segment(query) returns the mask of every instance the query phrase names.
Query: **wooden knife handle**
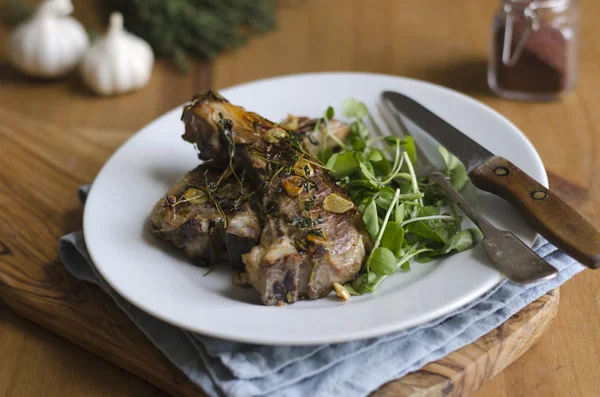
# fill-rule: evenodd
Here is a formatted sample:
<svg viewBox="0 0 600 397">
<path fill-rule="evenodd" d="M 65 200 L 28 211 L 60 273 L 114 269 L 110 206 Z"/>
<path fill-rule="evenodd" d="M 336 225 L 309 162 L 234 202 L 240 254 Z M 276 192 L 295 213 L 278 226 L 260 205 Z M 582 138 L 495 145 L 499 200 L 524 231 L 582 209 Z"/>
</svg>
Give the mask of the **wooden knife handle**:
<svg viewBox="0 0 600 397">
<path fill-rule="evenodd" d="M 516 208 L 530 225 L 539 233 L 565 253 L 587 266 L 594 269 L 600 267 L 600 232 L 569 205 L 549 190 L 540 184 L 505 158 L 496 155 L 471 172 L 471 179 L 474 185 L 483 190 L 497 195 L 505 199 Z"/>
</svg>

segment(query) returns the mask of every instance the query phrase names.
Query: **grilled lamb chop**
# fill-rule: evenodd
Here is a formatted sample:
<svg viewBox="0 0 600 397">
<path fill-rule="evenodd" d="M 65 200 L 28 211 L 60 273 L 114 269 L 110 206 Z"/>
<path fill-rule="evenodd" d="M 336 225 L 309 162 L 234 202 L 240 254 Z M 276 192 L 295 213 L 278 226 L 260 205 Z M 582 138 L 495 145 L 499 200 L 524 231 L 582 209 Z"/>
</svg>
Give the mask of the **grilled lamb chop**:
<svg viewBox="0 0 600 397">
<path fill-rule="evenodd" d="M 259 243 L 261 229 L 259 220 L 252 206 L 251 188 L 246 182 L 243 189 L 238 181 L 233 177 L 230 169 L 214 169 L 201 164 L 177 182 L 155 206 L 151 214 L 151 220 L 154 227 L 153 233 L 159 238 L 171 242 L 186 253 L 199 266 L 208 266 L 228 262 L 235 268 L 244 268 L 240 256 Z"/>
<path fill-rule="evenodd" d="M 252 178 L 258 192 L 261 211 L 265 216 L 260 244 L 242 256 L 250 282 L 260 293 L 264 304 L 271 305 L 283 302 L 291 303 L 299 299 L 314 299 L 327 295 L 335 282 L 344 283 L 357 276 L 370 241 L 360 214 L 347 196 L 329 175 L 320 163 L 304 148 L 295 134 L 266 119 L 232 104 L 212 91 L 204 95 L 195 97 L 191 104 L 184 109 L 183 118 L 186 128 L 183 138 L 197 145 L 200 159 L 216 162 L 232 161 L 240 165 Z"/>
<path fill-rule="evenodd" d="M 216 206 L 207 204 L 206 197 L 183 201 L 193 196 L 194 190 L 188 190 L 193 186 L 206 186 L 205 171 L 208 170 L 207 179 L 212 183 L 216 183 L 221 175 L 214 169 L 200 165 L 175 184 L 155 206 L 151 214 L 151 219 L 155 230 L 152 232 L 159 238 L 171 242 L 186 253 L 197 264 L 205 266 L 228 262 L 235 268 L 244 268 L 240 256 L 259 243 L 261 227 L 258 223 L 259 217 L 252 205 L 254 197 L 238 209 L 234 215 L 227 213 L 229 224 L 225 229 L 222 215 L 218 212 Z M 306 147 L 315 153 L 321 147 L 317 144 L 324 140 L 324 130 L 314 128 L 317 120 L 304 117 L 289 116 L 286 121 L 289 129 L 294 131 Z M 239 183 L 234 183 L 230 180 L 226 180 L 221 187 L 227 186 L 227 188 L 219 191 L 234 200 L 244 194 Z M 329 120 L 329 132 L 344 140 L 349 129 L 347 125 L 335 120 Z M 166 201 L 168 197 L 173 197 L 174 202 L 182 201 L 174 207 Z M 328 137 L 327 145 L 334 147 L 336 142 Z M 246 183 L 245 190 L 251 189 Z"/>
</svg>

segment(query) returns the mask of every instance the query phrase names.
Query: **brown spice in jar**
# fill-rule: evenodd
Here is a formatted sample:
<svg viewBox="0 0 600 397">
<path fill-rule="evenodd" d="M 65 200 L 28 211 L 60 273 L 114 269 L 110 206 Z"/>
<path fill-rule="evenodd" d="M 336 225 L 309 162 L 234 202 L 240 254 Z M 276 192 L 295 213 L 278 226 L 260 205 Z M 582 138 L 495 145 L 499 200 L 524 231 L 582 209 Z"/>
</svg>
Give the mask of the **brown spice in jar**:
<svg viewBox="0 0 600 397">
<path fill-rule="evenodd" d="M 496 30 L 494 38 L 495 42 L 496 77 L 499 88 L 512 91 L 535 93 L 558 93 L 564 90 L 568 82 L 566 66 L 567 50 L 566 39 L 558 29 L 548 25 L 541 26 L 538 30 L 531 32 L 522 52 L 513 66 L 504 65 L 502 58 L 506 25 L 499 25 Z M 513 22 L 513 37 L 511 46 L 511 57 L 526 29 L 526 20 L 518 19 Z"/>
</svg>

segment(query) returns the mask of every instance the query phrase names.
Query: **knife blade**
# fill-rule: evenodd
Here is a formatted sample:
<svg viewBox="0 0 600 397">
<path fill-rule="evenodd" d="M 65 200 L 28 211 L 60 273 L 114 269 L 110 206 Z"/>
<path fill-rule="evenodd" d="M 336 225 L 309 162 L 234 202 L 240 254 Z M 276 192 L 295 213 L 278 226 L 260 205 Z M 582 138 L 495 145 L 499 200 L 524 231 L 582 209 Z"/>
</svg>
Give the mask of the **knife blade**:
<svg viewBox="0 0 600 397">
<path fill-rule="evenodd" d="M 389 91 L 382 93 L 382 100 L 387 102 L 400 116 L 408 119 L 432 137 L 463 162 L 474 185 L 479 188 L 502 197 L 517 209 L 528 223 L 539 233 L 564 252 L 588 267 L 595 269 L 600 267 L 600 232 L 564 201 L 505 158 L 495 155 L 416 101 L 400 93 Z"/>
</svg>

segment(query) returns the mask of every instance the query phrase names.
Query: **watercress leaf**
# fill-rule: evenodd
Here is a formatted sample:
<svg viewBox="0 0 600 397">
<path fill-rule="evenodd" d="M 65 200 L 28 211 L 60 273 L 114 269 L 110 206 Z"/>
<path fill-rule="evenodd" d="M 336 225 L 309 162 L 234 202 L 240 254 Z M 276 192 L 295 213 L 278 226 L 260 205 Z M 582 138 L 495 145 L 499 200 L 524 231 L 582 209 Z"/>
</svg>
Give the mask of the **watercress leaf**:
<svg viewBox="0 0 600 397">
<path fill-rule="evenodd" d="M 406 272 L 411 270 L 410 261 L 406 261 L 400 266 L 400 270 Z"/>
<path fill-rule="evenodd" d="M 368 181 L 371 185 L 376 186 L 381 186 L 378 179 L 374 176 L 373 167 L 369 162 L 365 161 L 365 157 L 362 153 L 358 152 L 354 152 L 358 161 L 360 170 L 363 178 L 361 179 Z"/>
<path fill-rule="evenodd" d="M 412 182 L 404 179 L 396 179 L 395 182 L 396 182 L 399 189 L 401 190 L 402 194 L 406 194 L 411 192 L 412 190 Z"/>
<path fill-rule="evenodd" d="M 372 164 L 364 159 L 364 157 L 363 153 L 356 152 L 359 159 L 359 160 L 361 171 L 364 171 L 373 176 L 374 176 L 375 172 L 375 171 Z"/>
<path fill-rule="evenodd" d="M 387 278 L 387 275 L 382 275 L 384 276 L 377 276 L 374 280 L 373 282 L 369 283 L 368 287 L 368 291 L 372 293 L 385 278 Z"/>
<path fill-rule="evenodd" d="M 417 262 L 420 263 L 427 263 L 437 259 L 434 255 L 435 254 L 430 252 L 427 252 L 416 255 L 415 257 L 412 258 Z"/>
<path fill-rule="evenodd" d="M 359 137 L 364 141 L 369 137 L 369 131 L 365 124 L 361 120 L 357 120 L 350 124 L 350 132 L 351 134 Z"/>
<path fill-rule="evenodd" d="M 368 274 L 360 274 L 356 279 L 351 282 L 351 286 L 354 290 L 360 294 L 361 294 L 360 290 L 364 290 L 364 288 L 362 288 L 368 284 Z"/>
<path fill-rule="evenodd" d="M 452 185 L 456 190 L 461 191 L 463 190 L 469 181 L 469 177 L 468 176 L 464 165 L 454 155 L 447 151 L 444 147 L 440 146 L 439 151 L 443 158 L 446 165 L 446 174 L 449 178 Z"/>
<path fill-rule="evenodd" d="M 334 166 L 337 160 L 340 155 L 339 153 L 335 153 L 330 156 L 327 162 L 328 163 L 325 163 L 327 168 L 333 169 Z"/>
<path fill-rule="evenodd" d="M 351 295 L 355 296 L 357 295 L 361 295 L 352 287 L 351 283 L 347 283 L 343 285 L 345 286 L 344 287 L 350 294 Z"/>
<path fill-rule="evenodd" d="M 363 188 L 368 189 L 374 191 L 378 190 L 378 185 L 365 178 L 361 172 L 360 179 L 354 179 L 345 184 L 344 188 L 348 189 L 352 189 Z"/>
<path fill-rule="evenodd" d="M 425 221 L 417 221 L 415 222 L 411 222 L 406 225 L 406 229 L 411 232 L 418 236 L 423 238 L 441 243 L 445 243 L 436 232 L 432 228 L 427 225 Z"/>
<path fill-rule="evenodd" d="M 389 187 L 385 187 L 379 191 L 376 195 L 376 203 L 379 207 L 384 209 L 387 210 L 390 206 L 393 200 L 395 195 L 395 191 L 391 188 Z"/>
<path fill-rule="evenodd" d="M 333 154 L 333 150 L 329 147 L 324 149 L 318 153 L 317 157 L 322 163 L 327 164 Z"/>
<path fill-rule="evenodd" d="M 371 271 L 370 270 L 367 274 L 367 280 L 368 284 L 372 284 L 376 280 L 378 276 L 375 272 Z"/>
<path fill-rule="evenodd" d="M 374 272 L 371 271 L 365 274 L 362 274 L 353 281 L 350 286 L 356 291 L 358 295 L 361 295 L 371 291 L 373 286 L 376 282 L 378 277 Z"/>
<path fill-rule="evenodd" d="M 350 139 L 350 146 L 351 144 L 353 150 L 358 151 L 363 151 L 365 147 L 364 141 L 358 136 L 351 136 Z"/>
<path fill-rule="evenodd" d="M 371 149 L 368 154 L 367 159 L 372 165 L 374 170 L 380 175 L 388 175 L 391 170 L 390 162 L 385 156 L 379 149 Z"/>
<path fill-rule="evenodd" d="M 412 137 L 408 136 L 402 140 L 402 144 L 403 148 L 407 153 L 409 157 L 414 166 L 416 159 L 416 151 L 414 141 Z"/>
<path fill-rule="evenodd" d="M 421 208 L 420 207 L 418 214 L 419 217 L 424 217 L 429 216 L 440 215 L 440 208 L 432 206 L 425 206 Z"/>
<path fill-rule="evenodd" d="M 404 220 L 405 215 L 406 211 L 405 210 L 405 206 L 403 202 L 396 207 L 394 217 L 395 222 L 400 223 Z"/>
<path fill-rule="evenodd" d="M 376 204 L 373 199 L 365 208 L 363 214 L 363 220 L 367 228 L 368 234 L 374 239 L 376 239 L 379 232 L 380 228 L 378 220 L 377 208 Z"/>
<path fill-rule="evenodd" d="M 469 248 L 473 245 L 473 240 L 471 234 L 468 230 L 466 230 L 456 234 L 452 237 L 443 251 L 444 254 L 449 252 L 453 250 L 460 252 L 465 250 Z"/>
<path fill-rule="evenodd" d="M 480 229 L 475 227 L 473 228 L 465 229 L 469 231 L 470 231 L 474 242 L 477 243 L 481 242 L 483 240 L 484 236 Z"/>
<path fill-rule="evenodd" d="M 375 163 L 379 162 L 385 158 L 381 151 L 377 149 L 372 149 L 368 151 L 367 160 L 371 162 L 375 162 Z"/>
<path fill-rule="evenodd" d="M 365 104 L 353 98 L 348 98 L 343 102 L 341 107 L 342 113 L 346 118 L 354 118 L 361 119 L 367 116 L 368 112 L 368 109 Z"/>
<path fill-rule="evenodd" d="M 335 113 L 333 107 L 329 106 L 326 111 L 325 113 L 325 117 L 327 120 L 331 120 L 334 116 Z"/>
<path fill-rule="evenodd" d="M 461 252 L 471 248 L 480 241 L 483 237 L 481 231 L 477 228 L 471 228 L 457 233 L 451 238 L 447 245 L 442 252 L 445 254 L 452 251 Z"/>
<path fill-rule="evenodd" d="M 373 251 L 370 256 L 368 260 L 368 266 L 375 274 L 380 276 L 385 275 L 389 275 L 393 274 L 396 270 L 396 266 L 397 262 L 396 256 L 388 249 L 380 246 Z"/>
<path fill-rule="evenodd" d="M 359 162 L 356 156 L 356 152 L 349 151 L 342 153 L 337 153 L 331 156 L 330 160 L 326 164 L 328 168 L 332 169 L 336 178 L 342 178 L 351 174 L 356 171 L 359 167 Z"/>
<path fill-rule="evenodd" d="M 380 243 L 380 246 L 389 249 L 396 257 L 400 256 L 402 250 L 402 246 L 404 238 L 404 230 L 400 223 L 389 221 L 387 224 Z"/>
<path fill-rule="evenodd" d="M 361 203 L 357 205 L 357 208 L 360 213 L 363 213 L 366 207 L 366 204 L 361 202 Z"/>
<path fill-rule="evenodd" d="M 380 184 L 378 180 L 374 175 L 370 164 L 363 161 L 361 161 L 360 163 L 359 161 L 359 166 L 363 179 L 364 180 L 368 181 L 371 185 L 376 187 L 381 185 Z M 357 154 L 362 155 L 362 152 Z"/>
<path fill-rule="evenodd" d="M 439 238 L 446 243 L 450 241 L 453 236 L 455 236 L 458 231 L 457 224 L 455 221 L 434 221 L 429 224 L 435 226 L 434 229 Z"/>
<path fill-rule="evenodd" d="M 403 249 L 405 249 L 406 253 L 409 251 L 411 246 L 416 243 L 421 241 L 423 238 L 411 232 L 407 224 L 405 228 L 405 245 L 403 245 Z"/>
</svg>

